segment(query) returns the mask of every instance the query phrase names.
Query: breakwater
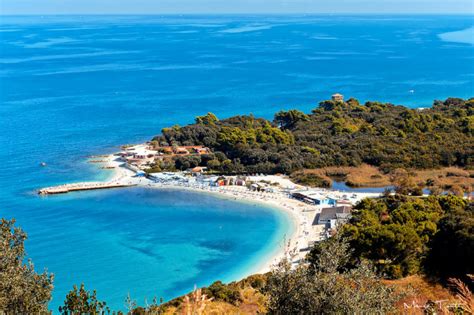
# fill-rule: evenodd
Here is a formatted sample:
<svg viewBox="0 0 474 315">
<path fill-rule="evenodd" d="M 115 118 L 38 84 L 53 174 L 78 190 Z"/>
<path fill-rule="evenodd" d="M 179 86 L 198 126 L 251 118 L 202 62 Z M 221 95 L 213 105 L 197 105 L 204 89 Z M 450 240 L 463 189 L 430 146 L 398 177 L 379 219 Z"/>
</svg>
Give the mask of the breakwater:
<svg viewBox="0 0 474 315">
<path fill-rule="evenodd" d="M 100 189 L 106 189 L 113 188 L 128 187 L 135 186 L 135 184 L 111 183 L 89 182 L 85 182 L 83 183 L 79 183 L 67 184 L 56 186 L 44 188 L 38 190 L 38 194 L 44 195 L 55 194 L 59 194 L 66 193 L 74 191 L 93 190 Z"/>
</svg>

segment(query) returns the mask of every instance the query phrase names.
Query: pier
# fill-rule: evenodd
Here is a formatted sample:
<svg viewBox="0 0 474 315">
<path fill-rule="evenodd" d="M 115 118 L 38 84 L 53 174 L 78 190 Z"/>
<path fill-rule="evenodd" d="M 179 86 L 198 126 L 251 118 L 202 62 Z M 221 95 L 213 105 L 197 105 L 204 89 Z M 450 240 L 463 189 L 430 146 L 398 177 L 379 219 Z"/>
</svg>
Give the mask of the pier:
<svg viewBox="0 0 474 315">
<path fill-rule="evenodd" d="M 67 184 L 56 186 L 44 188 L 38 190 L 38 194 L 44 195 L 55 194 L 61 194 L 76 191 L 103 189 L 117 188 L 126 187 L 136 186 L 136 184 L 132 184 L 116 183 L 110 182 L 106 183 L 100 182 L 85 182 L 83 183 L 79 183 Z"/>
</svg>

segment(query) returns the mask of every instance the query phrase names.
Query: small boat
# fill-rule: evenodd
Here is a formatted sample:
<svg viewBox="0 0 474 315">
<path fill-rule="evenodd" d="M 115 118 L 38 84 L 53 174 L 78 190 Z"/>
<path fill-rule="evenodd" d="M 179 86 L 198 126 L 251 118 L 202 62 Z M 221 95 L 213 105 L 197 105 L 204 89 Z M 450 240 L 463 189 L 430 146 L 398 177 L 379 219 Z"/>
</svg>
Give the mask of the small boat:
<svg viewBox="0 0 474 315">
<path fill-rule="evenodd" d="M 415 92 L 415 90 L 413 89 L 411 90 L 409 90 L 410 95 L 411 94 L 414 94 Z"/>
<path fill-rule="evenodd" d="M 41 161 L 40 166 L 44 167 L 48 165 L 44 162 L 42 162 Z"/>
</svg>

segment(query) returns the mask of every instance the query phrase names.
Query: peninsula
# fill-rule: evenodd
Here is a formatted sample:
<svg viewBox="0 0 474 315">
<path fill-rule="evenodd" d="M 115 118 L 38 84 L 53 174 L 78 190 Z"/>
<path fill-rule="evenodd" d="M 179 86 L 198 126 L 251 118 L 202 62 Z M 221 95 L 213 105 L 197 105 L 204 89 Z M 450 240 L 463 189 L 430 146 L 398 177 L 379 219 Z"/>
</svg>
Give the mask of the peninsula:
<svg viewBox="0 0 474 315">
<path fill-rule="evenodd" d="M 410 194 L 420 195 L 425 187 L 436 194 L 442 191 L 451 191 L 457 194 L 468 193 L 473 189 L 474 181 L 472 169 L 474 165 L 474 99 L 450 98 L 444 101 L 435 101 L 432 108 L 412 109 L 387 103 L 369 102 L 362 104 L 352 98 L 345 101 L 343 95 L 335 94 L 331 100 L 323 101 L 308 114 L 297 110 L 281 111 L 275 114 L 273 122 L 253 115 L 237 116 L 221 120 L 211 113 L 197 117 L 194 124 L 182 127 L 178 126 L 163 129 L 161 134 L 143 146 L 125 149 L 122 155 L 129 165 L 149 173 L 183 171 L 221 175 L 266 174 L 288 174 L 293 181 L 304 185 L 327 188 L 331 187 L 333 179 L 341 180 L 354 187 L 384 187 L 399 181 L 405 181 L 404 185 Z"/>
</svg>

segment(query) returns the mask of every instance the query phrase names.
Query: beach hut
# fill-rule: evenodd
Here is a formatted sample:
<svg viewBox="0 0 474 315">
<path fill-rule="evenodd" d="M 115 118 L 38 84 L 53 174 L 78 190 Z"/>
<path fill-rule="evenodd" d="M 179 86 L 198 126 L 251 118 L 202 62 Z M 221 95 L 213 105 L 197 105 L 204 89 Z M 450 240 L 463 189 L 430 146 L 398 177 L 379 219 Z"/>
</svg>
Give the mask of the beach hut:
<svg viewBox="0 0 474 315">
<path fill-rule="evenodd" d="M 246 184 L 246 183 L 245 179 L 237 177 L 234 182 L 234 185 L 241 186 L 245 186 Z"/>
<path fill-rule="evenodd" d="M 291 197 L 298 200 L 305 202 L 309 204 L 320 205 L 336 205 L 336 199 L 327 196 L 318 191 L 308 190 L 303 191 L 301 190 L 297 190 L 299 191 L 294 191 L 290 192 Z"/>
</svg>

